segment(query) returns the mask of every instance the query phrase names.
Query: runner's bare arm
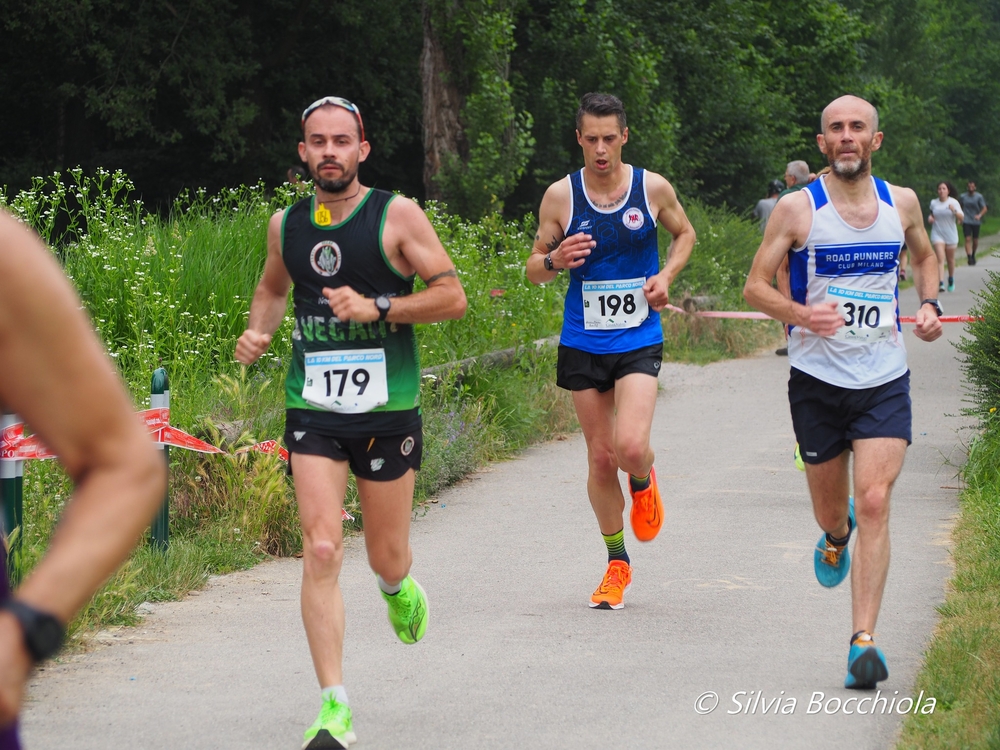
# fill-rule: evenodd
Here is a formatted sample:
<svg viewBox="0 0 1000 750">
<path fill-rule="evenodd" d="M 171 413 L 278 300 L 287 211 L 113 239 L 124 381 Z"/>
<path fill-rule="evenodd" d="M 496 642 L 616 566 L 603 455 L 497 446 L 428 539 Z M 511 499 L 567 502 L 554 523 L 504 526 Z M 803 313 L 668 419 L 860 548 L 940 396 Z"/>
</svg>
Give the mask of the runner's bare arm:
<svg viewBox="0 0 1000 750">
<path fill-rule="evenodd" d="M 411 295 L 391 298 L 391 305 L 386 320 L 395 323 L 429 323 L 462 318 L 467 306 L 465 293 L 453 264 L 425 213 L 414 201 L 398 195 L 389 203 L 382 240 L 386 254 L 395 269 L 404 276 L 416 274 L 425 282 L 427 288 Z M 342 320 L 354 320 L 360 322 L 372 322 L 379 319 L 379 312 L 373 299 L 363 297 L 348 286 L 335 289 L 327 288 L 323 290 L 335 315 Z"/>
<path fill-rule="evenodd" d="M 0 363 L 0 405 L 19 414 L 56 454 L 76 486 L 45 556 L 15 594 L 18 599 L 67 623 L 122 561 L 148 525 L 164 494 L 165 474 L 162 457 L 151 442 L 81 307 L 77 294 L 39 238 L 6 213 L 0 212 Z M 19 625 L 10 613 L 0 611 L 0 726 L 15 717 L 30 664 Z"/>
<path fill-rule="evenodd" d="M 844 324 L 844 320 L 838 311 L 835 302 L 808 306 L 795 302 L 773 287 L 771 282 L 791 248 L 801 246 L 807 238 L 811 219 L 809 197 L 802 191 L 786 196 L 778 201 L 766 227 L 763 240 L 755 256 L 744 290 L 744 297 L 751 306 L 784 323 L 805 327 L 821 336 L 831 336 Z"/>
<path fill-rule="evenodd" d="M 568 179 L 564 179 L 550 185 L 543 198 L 539 211 L 539 227 L 534 240 L 532 251 L 526 262 L 526 275 L 529 281 L 535 284 L 545 283 L 555 278 L 562 269 L 575 268 L 583 264 L 593 248 L 597 245 L 589 234 L 579 233 L 567 238 L 563 224 L 570 211 L 570 187 Z M 545 266 L 545 257 L 551 255 L 553 270 L 549 271 Z"/>
<path fill-rule="evenodd" d="M 284 210 L 273 215 L 269 221 L 267 233 L 267 255 L 264 271 L 256 289 L 251 304 L 247 329 L 238 340 L 235 351 L 235 359 L 244 365 L 250 365 L 266 352 L 274 333 L 282 323 L 287 306 L 287 299 L 291 281 L 282 257 L 281 232 Z"/>
<path fill-rule="evenodd" d="M 669 303 L 669 288 L 676 276 L 688 261 L 696 240 L 696 233 L 678 200 L 674 189 L 666 179 L 655 173 L 647 172 L 647 194 L 651 206 L 655 208 L 657 220 L 673 237 L 668 253 L 667 262 L 659 273 L 647 280 L 643 288 L 650 307 L 659 312 Z"/>
<path fill-rule="evenodd" d="M 908 188 L 891 186 L 892 195 L 903 225 L 904 234 L 910 257 L 919 300 L 936 298 L 939 282 L 937 260 L 923 224 L 921 207 L 914 191 Z M 940 336 L 942 331 L 935 308 L 931 305 L 921 305 L 917 311 L 915 333 L 921 340 L 932 341 Z"/>
</svg>

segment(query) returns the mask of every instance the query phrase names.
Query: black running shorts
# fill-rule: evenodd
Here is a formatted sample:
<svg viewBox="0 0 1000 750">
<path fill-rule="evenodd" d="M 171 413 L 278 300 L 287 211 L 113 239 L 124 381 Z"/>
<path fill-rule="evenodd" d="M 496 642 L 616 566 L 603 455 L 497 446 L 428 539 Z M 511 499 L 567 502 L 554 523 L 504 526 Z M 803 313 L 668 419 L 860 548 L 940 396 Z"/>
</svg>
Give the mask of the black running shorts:
<svg viewBox="0 0 1000 750">
<path fill-rule="evenodd" d="M 968 238 L 968 237 L 977 238 L 980 236 L 980 232 L 981 224 L 975 224 L 963 223 L 963 232 L 965 237 Z"/>
<path fill-rule="evenodd" d="M 661 366 L 663 347 L 662 343 L 627 352 L 610 354 L 593 354 L 561 345 L 558 348 L 557 371 L 557 386 L 572 391 L 581 391 L 595 388 L 602 393 L 613 389 L 617 379 L 632 373 L 641 373 L 657 377 Z"/>
<path fill-rule="evenodd" d="M 374 481 L 393 481 L 403 476 L 410 469 L 419 470 L 422 457 L 422 431 L 418 429 L 403 435 L 360 438 L 336 438 L 298 430 L 285 431 L 284 442 L 290 453 L 322 456 L 335 461 L 348 461 L 351 470 L 357 477 Z M 292 463 L 290 455 L 288 472 L 292 473 Z"/>
<path fill-rule="evenodd" d="M 912 415 L 909 388 L 909 372 L 887 384 L 865 389 L 850 389 L 831 385 L 792 367 L 788 388 L 793 426 L 803 461 L 810 464 L 819 464 L 831 460 L 852 447 L 852 440 L 875 438 L 900 438 L 911 444 Z"/>
</svg>

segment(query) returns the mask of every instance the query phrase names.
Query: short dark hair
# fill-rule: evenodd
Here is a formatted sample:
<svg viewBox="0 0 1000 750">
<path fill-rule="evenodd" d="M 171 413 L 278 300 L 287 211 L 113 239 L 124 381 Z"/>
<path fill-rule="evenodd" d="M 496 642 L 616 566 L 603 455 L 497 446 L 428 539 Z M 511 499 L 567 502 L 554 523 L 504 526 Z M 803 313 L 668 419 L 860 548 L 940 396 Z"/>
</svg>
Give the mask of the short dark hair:
<svg viewBox="0 0 1000 750">
<path fill-rule="evenodd" d="M 596 117 L 615 116 L 622 131 L 627 127 L 625 110 L 622 101 L 613 95 L 609 94 L 591 92 L 586 94 L 582 97 L 576 117 L 576 126 L 577 130 L 581 129 L 583 116 L 588 114 Z"/>
</svg>

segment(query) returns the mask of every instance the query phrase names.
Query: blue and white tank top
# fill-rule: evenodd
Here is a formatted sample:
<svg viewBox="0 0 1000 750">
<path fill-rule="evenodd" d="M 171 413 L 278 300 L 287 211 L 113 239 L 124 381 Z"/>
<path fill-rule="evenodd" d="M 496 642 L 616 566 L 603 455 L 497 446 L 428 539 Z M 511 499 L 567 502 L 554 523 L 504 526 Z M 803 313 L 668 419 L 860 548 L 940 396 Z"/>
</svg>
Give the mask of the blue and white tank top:
<svg viewBox="0 0 1000 750">
<path fill-rule="evenodd" d="M 571 206 L 566 228 L 567 237 L 580 233 L 590 234 L 597 243 L 582 265 L 570 271 L 569 287 L 565 302 L 560 344 L 594 354 L 621 353 L 661 343 L 663 338 L 659 314 L 648 307 L 642 288 L 647 278 L 659 272 L 656 220 L 648 204 L 645 182 L 646 170 L 631 167 L 631 179 L 627 194 L 620 208 L 607 210 L 597 208 L 587 195 L 583 180 L 583 170 L 567 175 L 571 188 Z"/>
<path fill-rule="evenodd" d="M 875 176 L 871 177 L 878 201 L 878 214 L 871 226 L 861 229 L 851 227 L 837 212 L 826 190 L 824 176 L 805 187 L 812 205 L 812 224 L 805 246 L 789 250 L 791 292 L 794 300 L 805 305 L 836 302 L 847 323 L 832 337 L 822 337 L 802 327 L 791 327 L 788 344 L 790 365 L 834 386 L 855 389 L 874 387 L 894 380 L 907 372 L 906 354 L 899 321 L 898 294 L 898 256 L 905 239 L 901 220 L 894 204 L 888 184 Z"/>
</svg>

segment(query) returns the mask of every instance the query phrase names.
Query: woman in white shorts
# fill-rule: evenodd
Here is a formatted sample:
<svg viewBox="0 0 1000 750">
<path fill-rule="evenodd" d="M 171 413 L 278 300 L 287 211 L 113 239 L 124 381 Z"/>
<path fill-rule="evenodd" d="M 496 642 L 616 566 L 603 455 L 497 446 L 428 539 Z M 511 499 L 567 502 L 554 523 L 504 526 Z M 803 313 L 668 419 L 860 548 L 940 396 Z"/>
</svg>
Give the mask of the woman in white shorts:
<svg viewBox="0 0 1000 750">
<path fill-rule="evenodd" d="M 937 257 L 939 269 L 939 291 L 945 291 L 944 278 L 944 265 L 947 258 L 948 272 L 948 280 L 947 291 L 954 292 L 954 259 L 958 241 L 958 233 L 957 224 L 962 222 L 964 218 L 961 206 L 957 199 L 957 190 L 950 182 L 942 181 L 937 186 L 938 198 L 931 200 L 928 221 L 931 225 L 930 239 Z"/>
</svg>

